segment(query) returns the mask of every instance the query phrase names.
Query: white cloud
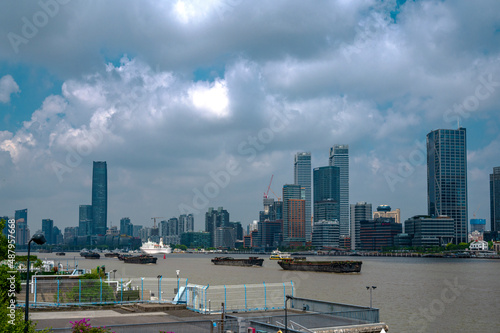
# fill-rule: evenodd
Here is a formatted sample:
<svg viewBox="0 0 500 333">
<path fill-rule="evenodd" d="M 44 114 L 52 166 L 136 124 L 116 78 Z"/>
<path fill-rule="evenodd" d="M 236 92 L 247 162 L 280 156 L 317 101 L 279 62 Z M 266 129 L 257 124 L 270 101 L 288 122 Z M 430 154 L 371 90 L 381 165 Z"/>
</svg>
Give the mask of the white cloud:
<svg viewBox="0 0 500 333">
<path fill-rule="evenodd" d="M 1 78 L 0 79 L 0 102 L 3 103 L 9 103 L 11 94 L 17 93 L 21 92 L 20 91 L 18 84 L 16 83 L 11 75 L 6 75 Z"/>
<path fill-rule="evenodd" d="M 73 225 L 78 203 L 88 203 L 92 160 L 108 160 L 110 182 L 110 217 L 115 223 L 124 213 L 141 225 L 145 216 L 178 215 L 178 203 L 192 203 L 194 190 L 212 181 L 208 172 L 224 170 L 228 160 L 237 161 L 244 170 L 207 203 L 212 206 L 227 206 L 233 217 L 245 223 L 256 218 L 271 174 L 275 174 L 272 188 L 279 196 L 281 184 L 292 182 L 293 154 L 297 151 L 311 151 L 317 166 L 326 165 L 329 146 L 336 143 L 350 143 L 353 169 L 351 201 L 371 201 L 375 204 L 384 203 L 402 209 L 403 215 L 425 211 L 425 166 L 421 164 L 392 191 L 384 176 L 387 171 L 397 174 L 400 161 L 416 150 L 415 139 L 422 141 L 431 129 L 456 126 L 443 118 L 448 109 L 474 94 L 481 76 L 490 74 L 499 82 L 500 45 L 497 31 L 499 6 L 498 2 L 407 2 L 396 10 L 394 1 L 331 1 L 312 4 L 304 1 L 273 1 L 269 2 L 180 0 L 175 2 L 116 3 L 71 2 L 15 55 L 5 39 L 0 39 L 0 60 L 4 63 L 24 64 L 45 70 L 61 82 L 61 93 L 47 97 L 17 132 L 0 132 L 0 164 L 4 167 L 8 186 L 17 188 L 15 198 L 0 209 L 24 208 L 24 201 L 39 203 L 30 212 L 49 207 L 51 201 L 66 202 L 58 213 L 65 225 Z M 462 121 L 475 145 L 470 149 L 471 188 L 476 188 L 495 160 L 495 152 L 499 122 L 500 88 L 494 87 L 495 91 Z M 1 2 L 0 17 L 5 31 L 19 32 L 20 18 L 38 10 L 37 4 L 20 6 L 13 2 Z M 9 89 L 0 89 L 0 101 L 7 103 L 20 88 L 8 74 Z M 60 184 L 52 166 L 55 161 L 69 167 Z M 282 129 L 272 132 L 272 138 L 263 143 L 258 137 L 275 125 L 283 125 Z M 240 143 L 256 151 L 253 158 L 238 151 Z M 49 187 L 58 193 L 44 198 L 36 189 Z M 22 194 L 33 193 L 33 199 L 26 199 Z M 197 226 L 202 228 L 201 214 L 197 219 Z M 41 213 L 32 212 L 35 222 Z M 484 201 L 485 193 L 477 194 Z"/>
</svg>

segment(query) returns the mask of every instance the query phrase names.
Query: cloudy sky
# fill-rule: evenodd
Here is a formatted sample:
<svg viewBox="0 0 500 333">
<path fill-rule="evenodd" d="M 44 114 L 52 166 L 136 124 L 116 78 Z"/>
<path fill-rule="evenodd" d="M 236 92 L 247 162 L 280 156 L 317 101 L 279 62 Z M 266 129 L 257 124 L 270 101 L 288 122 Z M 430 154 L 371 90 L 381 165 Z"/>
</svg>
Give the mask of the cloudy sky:
<svg viewBox="0 0 500 333">
<path fill-rule="evenodd" d="M 230 212 L 231 220 L 247 224 L 258 218 L 263 195 L 273 174 L 272 191 L 281 196 L 282 184 L 293 183 L 293 155 L 300 151 L 312 152 L 312 167 L 327 166 L 329 149 L 334 144 L 350 144 L 350 202 L 367 201 L 374 205 L 387 204 L 401 209 L 403 219 L 427 212 L 425 136 L 432 129 L 466 127 L 468 138 L 469 217 L 489 218 L 489 175 L 500 162 L 500 1 L 282 1 L 217 0 L 113 1 L 43 0 L 39 1 L 0 1 L 0 215 L 14 216 L 14 210 L 27 208 L 31 232 L 39 230 L 43 218 L 52 218 L 59 228 L 78 225 L 78 205 L 91 203 L 92 161 L 108 161 L 108 225 L 118 225 L 121 217 L 129 216 L 134 224 L 152 225 L 151 217 L 173 217 L 189 211 L 195 214 L 195 230 L 203 229 L 206 208 L 222 206 Z"/>
</svg>

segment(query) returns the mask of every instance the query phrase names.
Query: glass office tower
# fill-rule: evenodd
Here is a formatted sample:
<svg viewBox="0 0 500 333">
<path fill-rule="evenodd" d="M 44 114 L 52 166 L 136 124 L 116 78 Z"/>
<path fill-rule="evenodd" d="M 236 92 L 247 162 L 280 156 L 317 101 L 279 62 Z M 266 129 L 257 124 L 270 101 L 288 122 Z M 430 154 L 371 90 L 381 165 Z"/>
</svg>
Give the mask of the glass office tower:
<svg viewBox="0 0 500 333">
<path fill-rule="evenodd" d="M 305 233 L 306 241 L 310 242 L 312 238 L 312 223 L 311 200 L 311 180 L 312 176 L 311 159 L 311 152 L 300 152 L 295 155 L 294 164 L 294 184 L 299 185 L 304 188 L 305 192 Z"/>
<path fill-rule="evenodd" d="M 107 166 L 106 162 L 98 162 L 94 161 L 93 164 L 92 198 L 92 234 L 97 235 L 105 235 L 107 228 Z"/>
<path fill-rule="evenodd" d="M 340 236 L 350 236 L 350 224 L 349 185 L 349 145 L 343 144 L 337 144 L 330 148 L 329 165 L 339 167 L 340 169 L 340 221 Z"/>
<path fill-rule="evenodd" d="M 457 130 L 445 129 L 432 130 L 427 136 L 428 206 L 428 214 L 431 216 L 447 216 L 453 218 L 455 222 L 455 244 L 462 242 L 468 242 L 468 208 L 467 185 L 467 163 L 466 132 L 466 128 L 458 128 Z"/>
</svg>

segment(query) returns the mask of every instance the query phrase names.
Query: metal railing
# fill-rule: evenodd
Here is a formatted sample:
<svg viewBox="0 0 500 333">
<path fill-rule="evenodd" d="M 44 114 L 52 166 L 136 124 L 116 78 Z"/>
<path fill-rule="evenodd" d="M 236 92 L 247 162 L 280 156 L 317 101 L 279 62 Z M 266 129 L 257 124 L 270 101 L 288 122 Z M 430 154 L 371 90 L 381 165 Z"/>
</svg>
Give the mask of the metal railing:
<svg viewBox="0 0 500 333">
<path fill-rule="evenodd" d="M 221 285 L 215 286 L 205 285 L 195 285 L 189 284 L 184 291 L 184 297 L 188 309 L 205 314 L 222 312 L 221 304 L 224 303 L 225 311 L 232 312 L 261 311 L 285 309 L 285 305 L 286 295 L 294 295 L 294 289 L 293 282 L 277 283 L 272 283 L 266 284 L 264 281 L 262 284 L 240 285 Z"/>
<path fill-rule="evenodd" d="M 50 307 L 88 305 L 95 305 L 127 303 L 142 303 L 146 302 L 157 303 L 172 303 L 180 287 L 187 286 L 187 279 L 165 278 L 153 278 L 121 279 L 116 281 L 87 279 L 70 278 L 52 279 L 34 278 L 33 282 L 30 287 L 30 307 Z M 24 306 L 24 303 L 20 302 L 19 306 Z"/>
</svg>

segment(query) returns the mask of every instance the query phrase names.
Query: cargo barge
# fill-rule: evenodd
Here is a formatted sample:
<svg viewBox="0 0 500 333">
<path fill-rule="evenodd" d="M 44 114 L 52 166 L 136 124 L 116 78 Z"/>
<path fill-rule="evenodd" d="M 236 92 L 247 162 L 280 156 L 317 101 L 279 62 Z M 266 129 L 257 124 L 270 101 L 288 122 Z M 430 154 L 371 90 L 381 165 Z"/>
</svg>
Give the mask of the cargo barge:
<svg viewBox="0 0 500 333">
<path fill-rule="evenodd" d="M 359 273 L 361 270 L 362 261 L 312 261 L 292 259 L 286 259 L 278 262 L 279 265 L 285 270 L 311 271 L 320 272 L 347 273 Z"/>
<path fill-rule="evenodd" d="M 156 264 L 157 260 L 157 258 L 153 256 L 149 255 L 139 255 L 135 256 L 128 256 L 123 258 L 124 263 L 129 263 L 144 264 L 148 264 L 153 263 L 151 264 Z"/>
<path fill-rule="evenodd" d="M 250 257 L 247 259 L 237 259 L 230 257 L 217 257 L 211 260 L 215 265 L 243 266 L 247 266 L 245 267 L 254 266 L 262 266 L 264 259 L 262 258 L 254 257 Z"/>
</svg>

